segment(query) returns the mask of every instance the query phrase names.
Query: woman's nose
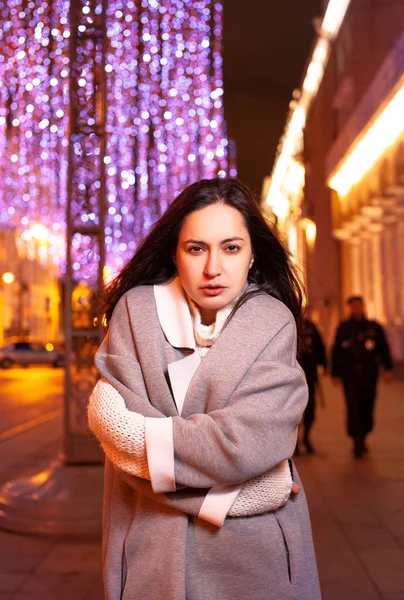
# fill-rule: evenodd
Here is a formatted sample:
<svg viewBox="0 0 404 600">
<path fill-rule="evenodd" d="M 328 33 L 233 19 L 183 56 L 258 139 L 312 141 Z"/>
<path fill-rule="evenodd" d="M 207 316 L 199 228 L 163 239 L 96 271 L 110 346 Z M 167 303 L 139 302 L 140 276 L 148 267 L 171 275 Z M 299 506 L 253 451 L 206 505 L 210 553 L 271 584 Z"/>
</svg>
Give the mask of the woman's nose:
<svg viewBox="0 0 404 600">
<path fill-rule="evenodd" d="M 205 276 L 213 277 L 218 276 L 221 272 L 221 268 L 220 261 L 219 257 L 217 253 L 209 253 L 206 262 L 204 272 Z"/>
</svg>

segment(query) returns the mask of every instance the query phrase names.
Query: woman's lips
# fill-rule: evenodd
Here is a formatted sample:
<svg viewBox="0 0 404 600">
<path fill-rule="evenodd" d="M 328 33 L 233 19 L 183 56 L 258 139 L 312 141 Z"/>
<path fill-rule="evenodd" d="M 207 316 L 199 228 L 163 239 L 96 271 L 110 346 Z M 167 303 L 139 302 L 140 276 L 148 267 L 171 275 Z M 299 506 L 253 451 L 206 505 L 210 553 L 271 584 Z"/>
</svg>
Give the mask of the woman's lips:
<svg viewBox="0 0 404 600">
<path fill-rule="evenodd" d="M 222 286 L 205 286 L 207 287 L 203 287 L 200 289 L 204 292 L 203 293 L 209 296 L 216 296 L 221 294 L 226 288 Z"/>
</svg>

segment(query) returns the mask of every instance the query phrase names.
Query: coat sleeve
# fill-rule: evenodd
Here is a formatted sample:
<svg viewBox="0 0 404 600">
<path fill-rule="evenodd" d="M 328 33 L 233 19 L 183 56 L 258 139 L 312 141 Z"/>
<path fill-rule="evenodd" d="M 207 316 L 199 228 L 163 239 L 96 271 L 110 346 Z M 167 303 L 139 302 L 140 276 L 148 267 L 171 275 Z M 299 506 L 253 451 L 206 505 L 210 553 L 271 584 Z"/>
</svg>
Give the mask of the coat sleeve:
<svg viewBox="0 0 404 600">
<path fill-rule="evenodd" d="M 237 486 L 222 486 L 221 492 L 204 490 L 199 491 L 188 488 L 172 494 L 169 499 L 165 493 L 157 493 L 147 481 L 151 479 L 148 468 L 144 436 L 145 418 L 141 415 L 127 409 L 123 397 L 106 381 L 100 380 L 95 387 L 89 401 L 88 416 L 90 427 L 101 443 L 107 457 L 113 464 L 118 475 L 137 491 L 160 504 L 197 516 L 218 526 L 222 524 L 227 514 L 234 516 L 248 516 L 278 509 L 285 504 L 291 492 L 291 472 L 287 461 L 261 476 L 248 481 L 241 489 Z M 126 474 L 133 476 L 128 478 Z"/>
<path fill-rule="evenodd" d="M 118 302 L 114 310 L 107 334 L 95 356 L 95 364 L 100 374 L 122 397 L 129 410 L 145 417 L 152 417 L 151 422 L 155 424 L 154 430 L 161 453 L 157 462 L 153 460 L 154 455 L 152 451 L 147 458 L 151 472 L 153 485 L 156 492 L 176 491 L 176 487 L 174 479 L 174 456 L 172 444 L 172 431 L 168 429 L 171 419 L 154 407 L 150 402 L 137 352 L 135 337 L 132 329 L 127 299 L 124 295 Z M 152 366 L 161 376 L 161 366 L 157 364 Z M 166 430 L 161 430 L 161 422 L 166 422 Z"/>
<path fill-rule="evenodd" d="M 215 488 L 219 494 L 221 486 L 236 485 L 261 475 L 292 456 L 296 444 L 297 427 L 307 402 L 307 389 L 304 375 L 296 360 L 296 330 L 292 315 L 288 322 L 282 326 L 247 373 L 229 400 L 226 408 L 206 414 L 194 414 L 186 419 L 176 416 L 167 418 L 150 404 L 147 394 L 131 331 L 127 305 L 123 296 L 115 308 L 108 334 L 96 356 L 96 364 L 100 372 L 122 395 L 128 408 L 145 416 L 145 431 L 147 456 L 153 490 L 158 493 L 172 492 L 180 487 L 201 488 Z"/>
<path fill-rule="evenodd" d="M 95 357 L 95 363 L 99 372 L 119 393 L 130 411 L 149 418 L 154 425 L 153 431 L 158 431 L 158 426 L 165 422 L 166 426 L 157 437 L 158 450 L 153 461 L 153 451 L 147 458 L 150 468 L 152 482 L 124 471 L 114 465 L 117 475 L 136 491 L 161 504 L 220 526 L 240 490 L 238 486 L 227 486 L 213 492 L 208 489 L 190 489 L 185 486 L 181 489 L 175 485 L 174 474 L 174 455 L 172 429 L 172 419 L 159 411 L 150 403 L 136 349 L 135 337 L 132 331 L 127 299 L 123 296 L 116 305 L 109 327 L 108 332 Z M 155 368 L 160 371 L 162 367 L 156 363 Z M 128 455 L 124 460 L 128 463 Z"/>
<path fill-rule="evenodd" d="M 296 360 L 296 330 L 294 322 L 288 321 L 272 339 L 233 393 L 226 408 L 203 414 L 193 414 L 187 418 L 173 417 L 173 431 L 175 462 L 175 480 L 177 484 L 192 487 L 212 487 L 225 484 L 238 484 L 263 474 L 293 455 L 297 436 L 297 428 L 307 402 L 307 386 L 304 374 Z"/>
<path fill-rule="evenodd" d="M 238 517 L 244 517 L 253 516 L 277 510 L 286 504 L 291 494 L 292 475 L 287 461 L 286 461 L 269 472 L 247 482 L 241 487 L 235 486 L 222 486 L 221 495 L 214 489 L 213 501 L 209 499 L 213 490 L 185 488 L 172 493 L 155 493 L 149 481 L 131 475 L 112 464 L 117 476 L 138 493 L 163 506 L 201 519 L 219 527 L 222 526 L 227 516 Z"/>
<path fill-rule="evenodd" d="M 340 378 L 342 373 L 342 357 L 341 355 L 342 351 L 342 347 L 341 345 L 342 341 L 343 329 L 343 325 L 340 325 L 337 330 L 334 341 L 332 349 L 331 363 L 331 367 L 332 377 Z"/>
<path fill-rule="evenodd" d="M 117 476 L 125 482 L 130 487 L 140 494 L 161 505 L 195 517 L 199 517 L 200 510 L 207 494 L 209 490 L 199 489 L 184 489 L 169 493 L 155 493 L 151 485 L 150 481 L 132 475 L 122 470 L 113 464 Z M 209 516 L 204 521 L 212 522 Z"/>
<path fill-rule="evenodd" d="M 141 414 L 146 417 L 162 417 L 166 416 L 154 407 L 149 401 L 140 363 L 138 359 L 134 337 L 131 327 L 127 302 L 124 295 L 118 302 L 114 310 L 107 333 L 95 356 L 95 364 L 99 372 L 123 397 L 127 406 L 132 410 Z"/>
</svg>

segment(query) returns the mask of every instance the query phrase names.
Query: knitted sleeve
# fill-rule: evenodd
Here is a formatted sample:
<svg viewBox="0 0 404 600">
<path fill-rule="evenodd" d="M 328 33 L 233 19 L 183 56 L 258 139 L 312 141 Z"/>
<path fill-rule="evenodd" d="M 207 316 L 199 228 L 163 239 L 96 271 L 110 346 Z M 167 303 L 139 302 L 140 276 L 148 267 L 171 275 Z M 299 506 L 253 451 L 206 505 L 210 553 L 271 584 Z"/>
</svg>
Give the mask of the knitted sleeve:
<svg viewBox="0 0 404 600">
<path fill-rule="evenodd" d="M 292 478 L 289 466 L 288 461 L 283 462 L 261 476 L 253 478 L 244 483 L 240 492 L 236 498 L 229 511 L 228 515 L 234 517 L 240 517 L 256 515 L 276 510 L 285 505 L 291 494 Z"/>
<path fill-rule="evenodd" d="M 89 400 L 88 412 L 89 426 L 101 443 L 107 457 L 120 469 L 130 474 L 141 478 L 150 480 L 147 459 L 145 440 L 145 420 L 143 416 L 127 409 L 123 397 L 111 384 L 104 380 L 100 380 L 96 385 Z M 250 516 L 260 514 L 278 509 L 286 503 L 290 495 L 292 482 L 288 461 L 285 461 L 261 476 L 250 479 L 244 483 L 228 514 L 234 517 Z"/>
<path fill-rule="evenodd" d="M 117 466 L 126 472 L 141 478 L 150 480 L 145 443 L 145 418 L 140 414 L 127 410 L 123 398 L 116 389 L 105 380 L 99 380 L 96 385 L 90 397 L 88 408 L 88 419 L 90 428 L 99 440 L 107 457 Z"/>
</svg>

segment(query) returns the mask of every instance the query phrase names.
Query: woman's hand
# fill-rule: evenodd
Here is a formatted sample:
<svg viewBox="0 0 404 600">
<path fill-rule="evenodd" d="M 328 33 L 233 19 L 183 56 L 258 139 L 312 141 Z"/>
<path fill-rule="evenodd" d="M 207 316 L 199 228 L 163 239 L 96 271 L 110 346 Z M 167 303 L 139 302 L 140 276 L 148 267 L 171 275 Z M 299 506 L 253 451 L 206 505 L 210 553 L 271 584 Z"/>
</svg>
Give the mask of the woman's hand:
<svg viewBox="0 0 404 600">
<path fill-rule="evenodd" d="M 291 490 L 291 494 L 298 495 L 300 492 L 301 491 L 301 487 L 297 483 L 293 481 L 292 483 Z"/>
</svg>

